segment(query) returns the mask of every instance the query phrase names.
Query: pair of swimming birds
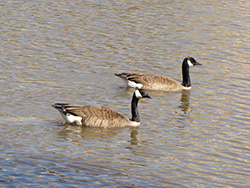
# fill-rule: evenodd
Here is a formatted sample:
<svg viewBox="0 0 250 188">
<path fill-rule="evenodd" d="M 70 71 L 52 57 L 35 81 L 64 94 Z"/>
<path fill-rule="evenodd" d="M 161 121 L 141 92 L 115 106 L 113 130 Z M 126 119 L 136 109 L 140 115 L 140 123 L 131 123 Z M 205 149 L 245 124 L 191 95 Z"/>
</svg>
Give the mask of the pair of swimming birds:
<svg viewBox="0 0 250 188">
<path fill-rule="evenodd" d="M 88 126 L 93 127 L 105 127 L 103 128 L 111 127 L 140 126 L 140 119 L 138 109 L 138 103 L 140 99 L 145 98 L 151 98 L 144 89 L 154 90 L 169 91 L 177 91 L 185 89 L 191 89 L 191 84 L 189 72 L 189 67 L 198 65 L 202 65 L 193 58 L 191 57 L 187 57 L 183 60 L 182 67 L 182 71 L 183 81 L 184 82 L 180 83 L 166 76 L 162 75 L 158 75 L 139 73 L 128 73 L 114 74 L 119 77 L 126 83 L 128 87 L 132 87 L 136 89 L 133 94 L 131 104 L 131 108 L 132 118 L 130 119 L 122 115 L 118 112 L 110 108 L 106 107 L 97 106 L 89 105 L 81 106 L 83 105 L 74 105 L 63 103 L 56 103 L 52 106 L 58 110 L 66 122 L 71 124 Z"/>
</svg>

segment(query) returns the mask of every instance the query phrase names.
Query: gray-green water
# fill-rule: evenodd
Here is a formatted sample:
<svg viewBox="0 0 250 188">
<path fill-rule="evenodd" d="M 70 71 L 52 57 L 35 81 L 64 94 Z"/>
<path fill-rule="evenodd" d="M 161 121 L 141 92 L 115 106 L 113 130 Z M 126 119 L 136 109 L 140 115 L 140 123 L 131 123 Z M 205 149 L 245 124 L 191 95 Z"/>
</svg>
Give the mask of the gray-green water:
<svg viewBox="0 0 250 188">
<path fill-rule="evenodd" d="M 1 59 L 0 86 L 0 183 L 1 187 L 250 187 L 250 79 L 249 75 L 250 29 L 250 4 L 248 0 L 223 2 L 213 1 L 90 1 L 59 1 L 38 0 L 34 1 L 0 1 L 0 55 Z M 130 101 L 133 90 L 124 88 L 124 83 L 112 73 L 134 71 L 167 75 L 181 82 L 181 62 L 185 56 L 192 56 L 204 65 L 190 68 L 193 87 L 191 91 L 171 93 L 148 91 L 153 99 L 140 101 L 139 107 L 142 123 L 139 128 L 102 129 L 79 127 L 64 125 L 61 117 L 57 111 L 50 106 L 55 102 L 68 102 L 78 104 L 90 104 L 110 107 L 130 118 Z"/>
</svg>

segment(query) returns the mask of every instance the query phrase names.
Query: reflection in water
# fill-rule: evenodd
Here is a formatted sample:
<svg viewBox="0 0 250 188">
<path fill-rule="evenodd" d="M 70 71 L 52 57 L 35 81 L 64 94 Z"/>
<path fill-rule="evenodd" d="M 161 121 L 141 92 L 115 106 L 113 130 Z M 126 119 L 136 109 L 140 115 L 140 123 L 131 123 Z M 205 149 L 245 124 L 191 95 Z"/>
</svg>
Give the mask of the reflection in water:
<svg viewBox="0 0 250 188">
<path fill-rule="evenodd" d="M 131 145 L 137 145 L 138 143 L 137 137 L 136 136 L 138 135 L 138 131 L 137 128 L 133 128 L 130 134 L 131 140 L 130 141 Z"/>
<path fill-rule="evenodd" d="M 129 127 L 109 128 L 99 128 L 93 127 L 79 126 L 75 126 L 65 123 L 67 124 L 61 125 L 64 126 L 58 133 L 58 136 L 66 140 L 72 141 L 72 139 L 80 138 L 81 139 L 95 140 L 99 140 L 111 138 L 116 136 L 122 133 L 125 129 L 129 128 Z M 138 145 L 138 138 L 137 140 L 138 131 L 139 127 L 132 127 L 131 130 L 130 134 L 131 140 L 128 141 L 132 144 L 130 145 Z"/>
<path fill-rule="evenodd" d="M 183 90 L 182 92 L 181 101 L 180 99 L 181 103 L 178 107 L 181 108 L 181 109 L 184 113 L 185 114 L 189 111 L 190 107 L 189 104 L 190 106 L 189 102 L 190 94 L 190 90 Z"/>
<path fill-rule="evenodd" d="M 249 187 L 250 160 L 249 151 L 249 68 L 248 58 L 249 54 L 249 4 L 248 0 L 223 2 L 217 1 L 160 1 L 57 1 L 32 1 L 1 1 L 0 10 L 1 14 L 1 67 L 0 80 L 5 84 L 0 84 L 1 93 L 0 122 L 1 130 L 0 135 L 1 187 L 80 187 Z M 207 65 L 200 71 L 194 68 L 192 79 L 195 86 L 192 90 L 173 93 L 153 91 L 148 91 L 153 100 L 142 101 L 139 107 L 143 124 L 137 128 L 124 128 L 106 129 L 72 126 L 54 121 L 59 114 L 49 106 L 56 101 L 87 105 L 98 105 L 111 107 L 127 117 L 131 116 L 130 105 L 133 89 L 127 87 L 112 73 L 129 71 L 157 74 L 163 74 L 177 80 L 181 78 L 180 59 L 188 55 L 197 57 Z"/>
<path fill-rule="evenodd" d="M 66 123 L 63 128 L 58 134 L 60 137 L 64 137 L 65 139 L 72 138 L 78 138 L 92 140 L 97 138 L 99 139 L 97 140 L 110 138 L 122 132 L 122 130 L 126 127 L 116 128 L 98 128 L 94 127 L 78 126 L 71 125 Z"/>
</svg>

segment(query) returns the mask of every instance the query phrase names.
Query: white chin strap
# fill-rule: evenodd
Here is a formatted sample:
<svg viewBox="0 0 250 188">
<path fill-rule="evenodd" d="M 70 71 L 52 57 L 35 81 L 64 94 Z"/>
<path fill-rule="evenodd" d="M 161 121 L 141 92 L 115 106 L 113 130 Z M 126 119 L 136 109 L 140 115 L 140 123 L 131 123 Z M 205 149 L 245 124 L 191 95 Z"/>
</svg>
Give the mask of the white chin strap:
<svg viewBox="0 0 250 188">
<path fill-rule="evenodd" d="M 187 62 L 189 66 L 189 67 L 194 66 L 189 59 L 188 61 L 187 59 Z"/>
<path fill-rule="evenodd" d="M 139 99 L 143 98 L 140 92 L 138 91 L 140 90 L 136 90 L 135 92 L 135 96 Z"/>
</svg>

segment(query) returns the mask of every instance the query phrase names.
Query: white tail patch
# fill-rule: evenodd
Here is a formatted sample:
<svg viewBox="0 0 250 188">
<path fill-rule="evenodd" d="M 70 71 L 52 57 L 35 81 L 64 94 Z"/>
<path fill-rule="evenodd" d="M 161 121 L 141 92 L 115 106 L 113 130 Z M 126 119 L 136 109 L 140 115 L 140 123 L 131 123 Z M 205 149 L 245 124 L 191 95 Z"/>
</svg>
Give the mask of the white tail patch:
<svg viewBox="0 0 250 188">
<path fill-rule="evenodd" d="M 60 112 L 60 113 L 64 119 L 67 123 L 76 123 L 78 125 L 82 125 L 82 117 L 79 116 L 75 116 L 71 114 L 67 113 L 66 114 L 65 116 L 64 114 Z"/>
<path fill-rule="evenodd" d="M 128 87 L 136 88 L 141 89 L 143 85 L 144 84 L 136 83 L 133 81 L 128 80 L 125 78 L 121 77 L 119 78 L 123 78 L 122 79 L 126 84 Z"/>
<path fill-rule="evenodd" d="M 143 84 L 132 82 L 134 81 L 129 81 L 128 79 L 127 85 L 130 87 L 135 88 L 140 88 L 138 89 L 142 88 Z"/>
</svg>

